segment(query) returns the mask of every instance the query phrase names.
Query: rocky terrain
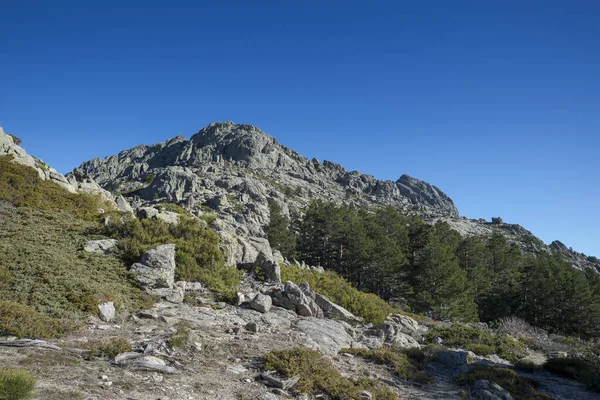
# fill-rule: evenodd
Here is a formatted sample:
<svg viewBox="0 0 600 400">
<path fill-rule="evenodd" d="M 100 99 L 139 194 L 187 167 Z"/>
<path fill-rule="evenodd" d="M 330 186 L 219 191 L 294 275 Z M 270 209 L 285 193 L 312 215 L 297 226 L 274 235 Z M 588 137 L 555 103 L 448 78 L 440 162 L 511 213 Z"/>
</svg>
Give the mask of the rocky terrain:
<svg viewBox="0 0 600 400">
<path fill-rule="evenodd" d="M 171 225 L 179 224 L 180 214 L 157 207 L 161 203 L 176 203 L 195 216 L 217 214 L 209 223 L 199 217 L 193 221 L 218 232 L 227 261 L 240 267 L 260 267 L 265 277 L 257 279 L 256 268 L 246 268 L 235 299 L 227 303 L 218 301 L 210 290 L 199 282 L 176 281 L 175 244 L 169 243 L 153 247 L 128 267 L 131 278 L 147 294 L 153 296 L 153 306 L 140 311 L 127 312 L 111 301 L 100 300 L 80 330 L 53 341 L 20 340 L 12 336 L 0 336 L 0 367 L 21 367 L 33 372 L 38 379 L 35 400 L 82 399 L 165 399 L 326 399 L 324 395 L 311 396 L 296 391 L 297 377 L 285 377 L 264 369 L 263 360 L 268 352 L 303 347 L 318 350 L 344 377 L 369 379 L 384 384 L 398 399 L 513 399 L 506 389 L 484 378 L 467 385 L 459 385 L 454 378 L 478 367 L 505 367 L 514 364 L 495 353 L 482 355 L 427 334 L 446 323 L 392 312 L 382 323 L 368 323 L 303 282 L 282 281 L 281 268 L 290 265 L 324 275 L 324 269 L 282 259 L 278 251 L 272 251 L 263 231 L 269 220 L 268 201 L 277 201 L 287 215 L 298 213 L 314 198 L 363 206 L 392 205 L 433 222 L 442 218 L 464 235 L 487 235 L 499 230 L 528 252 L 555 251 L 567 256 L 577 268 L 598 267 L 594 262 L 556 242 L 547 247 L 524 228 L 495 219 L 492 223 L 461 218 L 451 199 L 436 187 L 403 174 L 397 182 L 383 181 L 355 172 L 348 172 L 335 163 L 306 159 L 283 146 L 253 126 L 218 123 L 206 127 L 188 141 L 181 136 L 149 147 L 140 146 L 104 160 L 95 159 L 82 165 L 66 177 L 25 152 L 12 137 L 0 130 L 0 156 L 11 155 L 12 161 L 35 169 L 41 179 L 55 182 L 68 192 L 99 195 L 117 209 L 141 219 L 159 219 Z M 435 354 L 424 359 L 421 371 L 428 381 L 404 377 L 388 365 L 371 361 L 350 350 L 370 351 L 389 348 L 399 350 L 414 349 Z M 586 391 L 580 383 L 538 369 L 514 376 L 535 378 L 539 383 L 538 390 L 557 399 L 600 399 L 599 395 Z M 79 257 L 117 258 L 118 240 L 106 237 L 83 241 L 77 252 Z M 539 366 L 552 354 L 529 349 L 519 356 Z M 99 353 L 93 344 L 108 340 L 125 340 L 126 349 L 119 347 Z M 13 206 L 0 203 L 0 222 L 4 218 L 2 213 Z M 373 399 L 373 394 L 367 390 L 361 392 L 360 399 Z M 542 339 L 551 342 L 546 333 Z"/>
<path fill-rule="evenodd" d="M 221 217 L 214 228 L 220 233 L 229 261 L 239 263 L 254 262 L 258 250 L 264 249 L 264 227 L 269 221 L 268 201 L 277 201 L 286 215 L 300 213 L 314 199 L 353 204 L 363 207 L 391 205 L 410 213 L 416 213 L 429 222 L 444 220 L 463 235 L 490 235 L 494 232 L 501 232 L 512 243 L 531 253 L 550 252 L 562 254 L 576 268 L 594 268 L 600 271 L 600 262 L 595 258 L 578 253 L 555 241 L 550 247 L 520 225 L 504 223 L 501 218 L 493 218 L 492 222 L 461 217 L 453 201 L 437 187 L 404 174 L 396 181 L 383 181 L 356 171 L 348 171 L 338 164 L 328 161 L 310 160 L 280 144 L 275 139 L 253 126 L 223 122 L 210 124 L 188 140 L 182 136 L 149 146 L 143 145 L 103 159 L 94 159 L 83 164 L 67 176 L 72 181 L 94 181 L 107 191 L 124 195 L 135 208 L 166 202 L 177 203 L 196 215 L 205 212 L 215 212 Z"/>
</svg>

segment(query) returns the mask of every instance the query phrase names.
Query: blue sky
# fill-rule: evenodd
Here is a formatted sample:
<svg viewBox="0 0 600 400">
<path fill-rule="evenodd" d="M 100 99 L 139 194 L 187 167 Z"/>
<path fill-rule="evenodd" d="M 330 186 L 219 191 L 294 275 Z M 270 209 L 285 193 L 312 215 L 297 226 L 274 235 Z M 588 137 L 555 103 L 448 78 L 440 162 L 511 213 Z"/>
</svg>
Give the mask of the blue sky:
<svg viewBox="0 0 600 400">
<path fill-rule="evenodd" d="M 210 122 L 225 120 L 256 125 L 307 157 L 333 160 L 349 168 L 395 181 L 403 172 L 435 184 L 452 197 L 462 214 L 472 218 L 502 216 L 507 222 L 520 223 L 547 242 L 557 239 L 579 251 L 600 256 L 600 168 L 598 161 L 600 138 L 600 4 L 597 0 L 563 1 L 302 1 L 104 1 L 100 2 L 11 0 L 0 2 L 0 126 L 24 139 L 24 148 L 65 173 L 88 159 L 110 155 L 138 144 L 151 144 L 183 133 L 188 137 Z"/>
</svg>

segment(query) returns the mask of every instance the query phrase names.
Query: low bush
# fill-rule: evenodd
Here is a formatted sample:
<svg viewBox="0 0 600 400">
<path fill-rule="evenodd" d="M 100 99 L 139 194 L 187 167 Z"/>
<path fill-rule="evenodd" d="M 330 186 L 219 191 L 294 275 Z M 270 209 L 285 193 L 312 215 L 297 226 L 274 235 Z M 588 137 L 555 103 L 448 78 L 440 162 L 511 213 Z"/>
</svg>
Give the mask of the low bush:
<svg viewBox="0 0 600 400">
<path fill-rule="evenodd" d="M 553 397 L 535 389 L 540 385 L 535 380 L 519 376 L 514 370 L 508 368 L 486 367 L 476 367 L 464 374 L 460 375 L 456 378 L 457 383 L 461 385 L 472 385 L 478 380 L 485 379 L 496 383 L 509 392 L 515 400 L 553 400 Z"/>
<path fill-rule="evenodd" d="M 365 319 L 365 321 L 372 323 L 382 323 L 389 314 L 399 311 L 374 294 L 362 292 L 353 287 L 351 283 L 332 271 L 327 271 L 323 273 L 291 266 L 281 265 L 282 281 L 292 281 L 296 283 L 308 282 L 315 291 L 327 297 L 332 301 L 356 315 Z"/>
<path fill-rule="evenodd" d="M 514 364 L 514 369 L 517 370 L 525 372 L 532 373 L 537 371 L 541 369 L 541 367 L 533 362 L 528 360 L 520 360 Z"/>
<path fill-rule="evenodd" d="M 19 145 L 22 143 L 22 139 L 21 139 L 18 137 L 12 134 L 8 134 L 13 140 L 14 144 Z"/>
<path fill-rule="evenodd" d="M 132 347 L 130 343 L 126 339 L 122 338 L 112 338 L 94 342 L 88 342 L 85 347 L 89 352 L 88 356 L 92 357 L 113 358 L 119 354 L 126 352 L 131 351 Z"/>
<path fill-rule="evenodd" d="M 176 330 L 169 342 L 171 348 L 176 349 L 181 349 L 185 347 L 188 343 L 190 338 L 191 331 L 189 323 L 181 322 L 175 326 Z"/>
<path fill-rule="evenodd" d="M 119 310 L 133 311 L 142 308 L 151 306 L 151 299 L 142 291 L 135 287 L 124 263 L 116 257 L 87 253 L 81 250 L 87 241 L 98 237 L 90 236 L 89 231 L 100 226 L 97 222 L 83 221 L 64 211 L 44 211 L 27 208 L 16 208 L 9 205 L 0 208 L 0 220 L 3 221 L 0 231 L 0 264 L 6 272 L 2 274 L 5 278 L 0 278 L 0 298 L 25 305 L 51 317 L 79 319 L 97 311 L 97 306 L 100 301 L 112 300 Z"/>
<path fill-rule="evenodd" d="M 361 380 L 354 382 L 347 378 L 343 377 L 330 360 L 325 358 L 317 351 L 304 348 L 298 348 L 290 350 L 273 351 L 265 356 L 264 369 L 276 371 L 287 379 L 298 375 L 300 378 L 296 387 L 300 392 L 314 395 L 323 394 L 332 399 L 347 400 L 351 399 L 361 400 L 360 392 L 364 390 L 372 391 L 374 398 L 384 400 L 394 400 L 398 397 L 386 387 L 376 381 Z"/>
<path fill-rule="evenodd" d="M 160 205 L 160 211 L 165 211 L 174 212 L 180 215 L 187 216 L 189 216 L 188 212 L 182 207 L 174 203 L 163 203 L 161 204 Z"/>
<path fill-rule="evenodd" d="M 32 398 L 37 379 L 25 370 L 11 368 L 7 368 L 0 370 L 0 400 L 27 400 Z"/>
<path fill-rule="evenodd" d="M 523 343 L 508 337 L 499 337 L 490 332 L 469 326 L 454 324 L 449 327 L 437 327 L 430 329 L 427 335 L 426 340 L 430 342 L 437 336 L 442 338 L 445 346 L 457 346 L 467 349 L 470 347 L 473 352 L 477 353 L 473 348 L 481 352 L 477 354 L 487 355 L 495 353 L 501 357 L 514 363 L 527 355 L 527 348 Z"/>
<path fill-rule="evenodd" d="M 79 327 L 76 323 L 60 319 L 50 318 L 22 304 L 2 300 L 0 303 L 0 335 L 12 335 L 19 338 L 48 339 L 61 337 Z"/>
<path fill-rule="evenodd" d="M 492 346 L 484 344 L 478 343 L 470 343 L 465 346 L 465 350 L 471 351 L 477 355 L 486 356 L 493 354 L 496 352 L 496 348 Z"/>
<path fill-rule="evenodd" d="M 576 357 L 565 357 L 563 358 L 550 358 L 544 363 L 543 368 L 548 371 L 571 379 L 575 379 L 585 385 L 588 390 L 600 392 L 600 359 L 588 359 Z"/>
<path fill-rule="evenodd" d="M 493 323 L 496 332 L 500 335 L 507 335 L 513 338 L 518 339 L 522 337 L 527 338 L 539 338 L 547 336 L 544 332 L 534 327 L 523 319 L 513 316 L 502 318 Z"/>
<path fill-rule="evenodd" d="M 380 349 L 360 349 L 356 348 L 350 349 L 344 349 L 343 352 L 364 358 L 375 362 L 379 364 L 383 364 L 393 368 L 396 374 L 402 378 L 418 382 L 422 384 L 429 383 L 432 379 L 430 375 L 425 372 L 425 365 L 430 356 L 418 349 L 410 349 L 400 350 L 390 347 L 384 347 Z"/>
<path fill-rule="evenodd" d="M 181 280 L 202 282 L 224 299 L 230 298 L 236 291 L 241 279 L 241 273 L 233 266 L 225 265 L 224 256 L 219 247 L 219 239 L 217 234 L 209 229 L 203 229 L 197 220 L 182 215 L 178 224 L 170 224 L 157 219 L 148 219 L 140 220 L 132 218 L 112 223 L 106 226 L 102 233 L 115 238 L 120 239 L 119 244 L 120 256 L 129 265 L 136 263 L 145 252 L 161 244 L 174 243 L 176 254 L 176 278 Z"/>
<path fill-rule="evenodd" d="M 88 220 L 98 219 L 98 209 L 111 210 L 113 206 L 101 200 L 99 196 L 70 193 L 57 184 L 50 181 L 45 181 L 40 178 L 37 171 L 33 168 L 12 162 L 12 156 L 0 156 L 0 199 L 18 207 L 29 207 L 41 210 L 59 210 L 68 212 L 74 216 Z"/>
</svg>

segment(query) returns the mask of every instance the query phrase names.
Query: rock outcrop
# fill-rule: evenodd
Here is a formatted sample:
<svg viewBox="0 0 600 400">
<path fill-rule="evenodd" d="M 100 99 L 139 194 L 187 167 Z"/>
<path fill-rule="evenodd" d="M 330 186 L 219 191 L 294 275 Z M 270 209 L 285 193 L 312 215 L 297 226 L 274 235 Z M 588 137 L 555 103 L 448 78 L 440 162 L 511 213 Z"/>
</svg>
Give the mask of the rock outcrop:
<svg viewBox="0 0 600 400">
<path fill-rule="evenodd" d="M 150 250 L 143 255 L 139 262 L 132 265 L 130 270 L 134 275 L 134 279 L 140 284 L 149 289 L 173 288 L 176 263 L 175 262 L 175 244 L 166 244 Z"/>
</svg>

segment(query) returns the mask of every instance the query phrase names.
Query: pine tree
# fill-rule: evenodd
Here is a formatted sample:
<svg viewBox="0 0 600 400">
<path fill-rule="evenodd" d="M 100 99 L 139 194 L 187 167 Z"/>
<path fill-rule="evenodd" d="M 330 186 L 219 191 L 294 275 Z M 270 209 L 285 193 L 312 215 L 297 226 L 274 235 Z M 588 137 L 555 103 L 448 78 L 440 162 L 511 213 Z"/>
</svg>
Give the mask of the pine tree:
<svg viewBox="0 0 600 400">
<path fill-rule="evenodd" d="M 430 311 L 434 317 L 447 320 L 473 321 L 477 319 L 477 308 L 473 299 L 469 292 L 469 287 L 465 270 L 461 269 L 456 253 L 460 240 L 460 235 L 446 223 L 438 222 L 430 233 L 416 277 L 417 290 L 416 307 L 422 311 Z"/>
<path fill-rule="evenodd" d="M 290 223 L 289 219 L 282 214 L 281 206 L 275 201 L 269 201 L 270 217 L 270 222 L 266 229 L 268 239 L 272 248 L 280 251 L 285 258 L 292 259 L 296 257 L 296 236 L 289 228 Z"/>
</svg>

